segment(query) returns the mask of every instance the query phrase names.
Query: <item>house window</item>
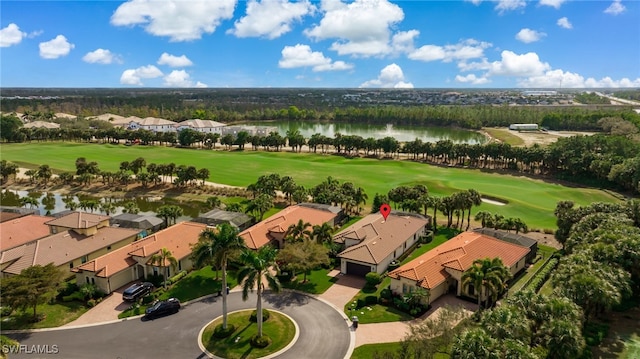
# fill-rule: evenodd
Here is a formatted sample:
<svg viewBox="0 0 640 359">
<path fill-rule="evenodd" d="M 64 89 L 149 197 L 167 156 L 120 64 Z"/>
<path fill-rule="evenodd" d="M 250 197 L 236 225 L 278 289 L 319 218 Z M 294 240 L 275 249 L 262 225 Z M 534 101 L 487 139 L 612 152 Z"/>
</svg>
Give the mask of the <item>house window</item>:
<svg viewBox="0 0 640 359">
<path fill-rule="evenodd" d="M 475 289 L 473 285 L 469 285 L 468 287 L 468 291 L 469 295 L 474 296 L 475 294 Z"/>
<path fill-rule="evenodd" d="M 181 261 L 178 261 L 178 270 L 181 271 L 182 270 Z"/>
<path fill-rule="evenodd" d="M 107 248 L 108 251 L 112 249 L 111 248 L 113 247 L 109 246 Z"/>
<path fill-rule="evenodd" d="M 86 283 L 89 284 L 89 281 L 90 283 L 89 277 L 84 278 L 86 279 Z"/>
<path fill-rule="evenodd" d="M 407 293 L 408 287 L 407 285 L 403 283 L 402 289 L 402 293 L 404 294 Z"/>
<path fill-rule="evenodd" d="M 70 263 L 69 261 L 69 266 L 71 269 L 75 266 L 73 266 L 73 261 L 72 261 Z"/>
<path fill-rule="evenodd" d="M 404 242 L 404 248 L 406 251 L 407 243 L 407 242 Z"/>
<path fill-rule="evenodd" d="M 515 268 L 517 269 L 519 265 L 519 262 L 516 262 L 516 267 Z"/>
<path fill-rule="evenodd" d="M 158 267 L 153 267 L 153 272 L 154 276 L 157 276 L 158 274 Z"/>
<path fill-rule="evenodd" d="M 95 278 L 92 277 L 91 280 L 91 284 L 95 285 Z"/>
<path fill-rule="evenodd" d="M 81 258 L 81 263 L 83 263 L 83 264 L 87 262 L 88 260 L 88 256 L 86 255 Z"/>
</svg>

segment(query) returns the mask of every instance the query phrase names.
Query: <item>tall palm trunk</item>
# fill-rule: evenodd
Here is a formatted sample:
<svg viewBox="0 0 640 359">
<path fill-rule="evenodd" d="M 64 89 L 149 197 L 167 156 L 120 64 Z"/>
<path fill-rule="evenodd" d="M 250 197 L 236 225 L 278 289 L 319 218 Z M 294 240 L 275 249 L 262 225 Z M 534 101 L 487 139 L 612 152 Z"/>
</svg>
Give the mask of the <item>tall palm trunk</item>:
<svg viewBox="0 0 640 359">
<path fill-rule="evenodd" d="M 263 324 L 262 301 L 262 273 L 257 277 L 259 278 L 257 284 L 257 306 L 256 304 L 257 312 L 257 319 L 258 333 L 258 337 L 262 337 L 263 333 Z"/>
<path fill-rule="evenodd" d="M 226 259 L 225 257 L 222 261 L 222 297 L 223 319 L 223 329 L 227 330 L 227 319 L 228 315 L 227 306 L 227 282 L 226 263 Z M 216 268 L 216 272 L 217 274 L 217 270 Z"/>
</svg>

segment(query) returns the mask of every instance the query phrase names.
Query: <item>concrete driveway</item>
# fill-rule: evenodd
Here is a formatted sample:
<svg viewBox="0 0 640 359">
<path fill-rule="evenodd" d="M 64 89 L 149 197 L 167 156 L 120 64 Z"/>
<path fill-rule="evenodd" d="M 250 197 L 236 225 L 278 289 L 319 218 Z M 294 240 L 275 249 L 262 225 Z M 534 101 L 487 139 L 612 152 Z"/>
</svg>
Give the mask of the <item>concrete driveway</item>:
<svg viewBox="0 0 640 359">
<path fill-rule="evenodd" d="M 94 307 L 90 309 L 85 313 L 75 320 L 63 326 L 64 327 L 71 327 L 106 322 L 116 320 L 118 319 L 118 315 L 132 305 L 132 303 L 124 302 L 122 299 L 122 295 L 125 289 L 129 287 L 132 283 L 130 283 L 113 292 Z"/>
<path fill-rule="evenodd" d="M 75 359 L 110 358 L 114 359 L 177 358 L 183 359 L 206 358 L 205 354 L 198 348 L 198 332 L 212 320 L 221 315 L 221 302 L 216 296 L 186 304 L 179 313 L 150 321 L 143 321 L 140 317 L 120 322 L 81 328 L 62 328 L 37 332 L 4 334 L 16 339 L 28 348 L 39 345 L 57 345 L 57 353 L 41 354 L 25 353 L 11 354 L 12 359 L 56 358 Z M 287 291 L 277 294 L 265 294 L 263 306 L 284 312 L 294 319 L 300 328 L 299 338 L 290 349 L 278 357 L 288 359 L 333 359 L 344 358 L 350 354 L 351 342 L 351 332 L 345 319 L 329 305 L 309 295 Z M 247 301 L 241 301 L 242 292 L 232 292 L 229 297 L 229 311 L 255 308 L 256 297 L 252 294 Z"/>
<path fill-rule="evenodd" d="M 353 297 L 357 295 L 364 286 L 366 282 L 364 278 L 350 275 L 337 274 L 339 279 L 323 293 L 319 295 L 319 297 L 335 306 L 338 310 L 342 312 L 345 306 Z"/>
</svg>

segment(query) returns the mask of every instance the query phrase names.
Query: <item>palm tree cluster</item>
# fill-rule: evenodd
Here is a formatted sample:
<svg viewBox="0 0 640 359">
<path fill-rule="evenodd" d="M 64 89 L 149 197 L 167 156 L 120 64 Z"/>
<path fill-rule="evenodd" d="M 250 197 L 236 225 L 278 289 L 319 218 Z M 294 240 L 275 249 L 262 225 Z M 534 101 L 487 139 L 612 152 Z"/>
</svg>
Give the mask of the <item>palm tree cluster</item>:
<svg viewBox="0 0 640 359">
<path fill-rule="evenodd" d="M 352 182 L 346 182 L 342 183 L 330 176 L 327 179 L 311 189 L 310 193 L 315 203 L 328 204 L 339 206 L 349 213 L 359 214 L 362 210 L 362 206 L 366 204 L 368 197 L 363 188 L 357 187 Z"/>
<path fill-rule="evenodd" d="M 473 262 L 473 266 L 462 275 L 461 282 L 462 288 L 467 288 L 466 292 L 477 297 L 479 308 L 483 306 L 483 302 L 485 307 L 490 303 L 495 303 L 498 297 L 506 291 L 508 281 L 512 276 L 510 270 L 505 266 L 500 258 L 485 258 L 483 259 L 477 259 Z"/>
<path fill-rule="evenodd" d="M 514 230 L 516 234 L 520 232 L 526 232 L 530 231 L 527 225 L 521 218 L 516 218 L 512 217 L 506 218 L 499 214 L 493 214 L 488 211 L 480 211 L 475 215 L 474 219 L 481 222 L 482 228 L 490 228 L 506 230 L 508 232 Z"/>
</svg>

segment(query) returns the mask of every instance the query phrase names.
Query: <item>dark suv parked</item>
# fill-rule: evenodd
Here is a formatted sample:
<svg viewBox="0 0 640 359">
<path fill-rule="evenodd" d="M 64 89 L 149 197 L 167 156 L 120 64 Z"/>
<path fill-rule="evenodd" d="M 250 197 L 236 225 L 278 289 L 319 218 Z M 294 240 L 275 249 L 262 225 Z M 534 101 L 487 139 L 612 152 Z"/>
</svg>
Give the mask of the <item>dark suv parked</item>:
<svg viewBox="0 0 640 359">
<path fill-rule="evenodd" d="M 123 301 L 136 301 L 141 298 L 147 295 L 152 291 L 154 287 L 152 283 L 146 282 L 138 283 L 134 284 L 126 289 L 123 293 Z"/>
<path fill-rule="evenodd" d="M 171 298 L 165 301 L 159 301 L 155 303 L 150 307 L 146 309 L 145 314 L 146 318 L 151 318 L 169 314 L 173 314 L 178 312 L 180 308 L 180 301 L 175 298 Z"/>
</svg>

